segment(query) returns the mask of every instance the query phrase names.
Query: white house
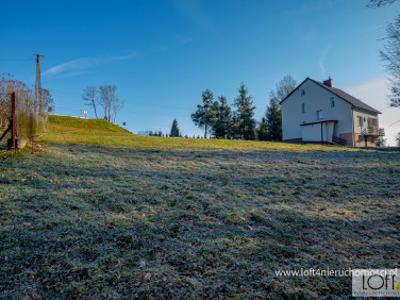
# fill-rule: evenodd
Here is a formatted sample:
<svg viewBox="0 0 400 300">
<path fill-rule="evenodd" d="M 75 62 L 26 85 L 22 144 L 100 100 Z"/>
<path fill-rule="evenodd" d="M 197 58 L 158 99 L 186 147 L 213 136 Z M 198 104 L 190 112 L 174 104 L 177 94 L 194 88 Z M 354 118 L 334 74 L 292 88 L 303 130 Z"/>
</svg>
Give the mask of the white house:
<svg viewBox="0 0 400 300">
<path fill-rule="evenodd" d="M 378 115 L 380 112 L 358 99 L 337 88 L 333 87 L 331 78 L 322 83 L 309 78 L 306 78 L 303 82 L 296 87 L 287 97 L 280 102 L 282 113 L 282 122 L 283 140 L 290 142 L 311 142 L 339 144 L 357 147 L 362 147 L 366 145 L 370 147 L 376 146 L 380 136 L 383 135 L 383 130 L 379 130 Z"/>
</svg>

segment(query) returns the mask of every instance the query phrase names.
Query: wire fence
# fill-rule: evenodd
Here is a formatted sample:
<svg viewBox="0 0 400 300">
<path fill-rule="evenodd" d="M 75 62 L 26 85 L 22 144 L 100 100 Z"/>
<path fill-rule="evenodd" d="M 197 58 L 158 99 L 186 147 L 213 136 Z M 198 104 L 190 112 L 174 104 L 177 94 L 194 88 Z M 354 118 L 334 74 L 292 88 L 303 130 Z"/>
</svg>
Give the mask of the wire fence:
<svg viewBox="0 0 400 300">
<path fill-rule="evenodd" d="M 32 143 L 37 140 L 37 138 L 47 131 L 48 111 L 50 98 L 48 92 L 39 91 L 36 97 L 32 90 L 27 85 L 20 81 L 3 77 L 0 80 L 0 136 L 8 130 L 7 136 L 11 138 L 12 131 L 10 129 L 13 120 L 12 111 L 12 99 L 11 94 L 15 92 L 16 110 L 15 118 L 16 126 L 16 134 L 18 148 L 22 148 L 28 143 Z M 3 144 L 7 137 L 6 135 L 2 142 Z"/>
</svg>

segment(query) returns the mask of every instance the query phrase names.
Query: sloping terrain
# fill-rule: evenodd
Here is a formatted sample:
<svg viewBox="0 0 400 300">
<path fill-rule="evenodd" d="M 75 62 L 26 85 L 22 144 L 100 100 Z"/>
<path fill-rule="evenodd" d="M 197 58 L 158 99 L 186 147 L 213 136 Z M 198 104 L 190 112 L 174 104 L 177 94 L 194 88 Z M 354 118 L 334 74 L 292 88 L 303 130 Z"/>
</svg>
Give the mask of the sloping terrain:
<svg viewBox="0 0 400 300">
<path fill-rule="evenodd" d="M 351 277 L 279 277 L 274 271 L 307 269 L 390 268 L 399 267 L 400 153 L 353 151 L 275 151 L 212 151 L 184 149 L 171 150 L 157 149 L 159 140 L 147 138 L 156 142 L 153 149 L 97 145 L 71 142 L 71 132 L 59 145 L 54 139 L 45 145 L 45 151 L 4 159 L 0 166 L 0 298 L 63 298 L 86 299 L 113 298 L 161 298 L 190 299 L 199 298 L 296 299 L 334 296 L 349 298 L 351 294 Z M 90 127 L 97 136 L 112 136 L 109 130 Z M 114 133 L 135 141 L 136 137 L 116 128 Z M 50 123 L 50 130 L 61 132 L 67 126 Z M 87 132 L 77 124 L 74 132 Z"/>
<path fill-rule="evenodd" d="M 274 142 L 243 141 L 208 139 L 178 138 L 150 137 L 131 134 L 126 130 L 111 123 L 104 120 L 84 119 L 72 117 L 54 115 L 49 117 L 49 132 L 43 139 L 46 143 L 61 144 L 73 144 L 96 145 L 109 147 L 143 149 L 166 150 L 218 150 L 241 151 L 294 151 L 298 152 L 307 151 L 351 151 L 354 149 L 334 146 L 308 145 L 302 145 Z"/>
</svg>

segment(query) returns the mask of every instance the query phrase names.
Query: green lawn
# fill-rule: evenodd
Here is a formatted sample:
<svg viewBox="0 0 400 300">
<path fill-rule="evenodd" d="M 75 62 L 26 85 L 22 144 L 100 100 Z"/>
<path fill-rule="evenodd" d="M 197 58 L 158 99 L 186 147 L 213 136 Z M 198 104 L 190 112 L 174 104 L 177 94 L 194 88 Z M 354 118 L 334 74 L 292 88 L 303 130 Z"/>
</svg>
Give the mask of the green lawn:
<svg viewBox="0 0 400 300">
<path fill-rule="evenodd" d="M 288 145 L 280 143 L 268 143 L 179 139 L 144 138 L 131 135 L 103 121 L 85 121 L 66 118 L 51 119 L 49 135 L 45 137 L 44 150 L 2 159 L 0 168 L 0 298 L 62 298 L 85 299 L 118 298 L 153 298 L 194 299 L 199 298 L 296 299 L 334 297 L 348 298 L 351 293 L 351 278 L 317 277 L 277 277 L 273 271 L 306 268 L 338 269 L 357 268 L 399 268 L 400 152 L 340 151 L 338 147 Z M 56 132 L 65 132 L 60 141 Z M 97 133 L 92 139 L 88 131 Z M 229 146 L 231 151 L 221 150 Z"/>
</svg>

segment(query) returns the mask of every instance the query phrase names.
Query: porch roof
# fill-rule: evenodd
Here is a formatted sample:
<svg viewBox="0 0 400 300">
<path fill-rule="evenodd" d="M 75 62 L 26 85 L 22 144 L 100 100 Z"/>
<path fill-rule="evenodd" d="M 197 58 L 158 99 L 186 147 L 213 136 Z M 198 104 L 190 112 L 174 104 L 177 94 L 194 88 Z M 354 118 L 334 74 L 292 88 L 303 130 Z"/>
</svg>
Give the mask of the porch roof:
<svg viewBox="0 0 400 300">
<path fill-rule="evenodd" d="M 325 120 L 321 120 L 310 122 L 305 122 L 299 125 L 301 126 L 305 126 L 318 124 L 323 123 L 329 123 L 331 122 L 336 123 L 339 121 L 337 120 L 332 119 L 329 119 Z"/>
</svg>

